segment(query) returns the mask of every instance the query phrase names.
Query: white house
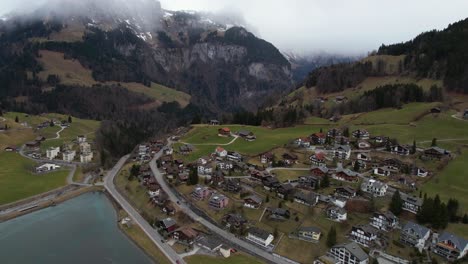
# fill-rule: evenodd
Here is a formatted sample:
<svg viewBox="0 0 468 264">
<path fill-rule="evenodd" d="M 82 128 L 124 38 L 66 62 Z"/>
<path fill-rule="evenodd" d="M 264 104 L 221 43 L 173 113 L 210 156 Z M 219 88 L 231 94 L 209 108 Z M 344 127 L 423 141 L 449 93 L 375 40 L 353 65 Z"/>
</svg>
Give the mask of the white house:
<svg viewBox="0 0 468 264">
<path fill-rule="evenodd" d="M 415 168 L 415 172 L 414 174 L 420 177 L 424 177 L 428 176 L 428 171 L 422 168 Z"/>
<path fill-rule="evenodd" d="M 400 241 L 411 246 L 417 247 L 420 252 L 426 247 L 426 243 L 427 241 L 430 237 L 431 231 L 427 228 L 418 224 L 408 221 L 402 229 L 400 235 Z"/>
<path fill-rule="evenodd" d="M 368 193 L 372 194 L 374 196 L 379 196 L 377 197 L 385 196 L 386 192 L 387 192 L 388 186 L 387 184 L 374 179 L 366 179 L 368 178 L 364 179 L 361 185 L 361 190 Z"/>
<path fill-rule="evenodd" d="M 256 244 L 264 247 L 268 247 L 274 239 L 274 236 L 270 233 L 262 229 L 256 228 L 257 227 L 253 227 L 248 230 L 248 233 L 246 239 Z"/>
<path fill-rule="evenodd" d="M 172 155 L 173 153 L 173 148 L 169 147 L 166 147 L 164 150 L 164 154 L 167 155 Z"/>
<path fill-rule="evenodd" d="M 67 151 L 66 150 L 63 154 L 63 161 L 67 162 L 71 162 L 75 159 L 76 153 L 77 152 L 73 150 L 69 151 L 71 150 Z"/>
<path fill-rule="evenodd" d="M 357 159 L 359 160 L 366 161 L 371 161 L 371 157 L 369 153 L 358 153 L 357 155 Z"/>
<path fill-rule="evenodd" d="M 79 143 L 83 143 L 87 141 L 86 136 L 82 135 L 78 135 L 80 136 L 77 136 L 77 142 Z"/>
<path fill-rule="evenodd" d="M 351 154 L 351 150 L 350 146 L 346 145 L 335 145 L 332 150 L 333 152 L 333 156 L 334 158 L 343 159 L 349 159 Z"/>
<path fill-rule="evenodd" d="M 213 171 L 213 169 L 211 165 L 210 164 L 207 164 L 203 165 L 198 165 L 198 169 L 197 169 L 199 174 L 204 175 L 208 175 L 212 173 Z"/>
<path fill-rule="evenodd" d="M 378 230 L 373 227 L 369 225 L 360 225 L 356 226 L 353 226 L 351 230 L 349 238 L 353 241 L 367 247 L 374 245 L 376 238 L 377 240 Z"/>
<path fill-rule="evenodd" d="M 46 163 L 41 165 L 37 167 L 36 166 L 36 171 L 37 173 L 49 171 L 55 170 L 60 168 L 60 166 L 55 164 L 50 163 Z"/>
<path fill-rule="evenodd" d="M 228 153 L 226 152 L 228 151 L 223 148 L 219 146 L 215 149 L 215 152 L 216 156 L 221 157 L 219 158 L 223 158 L 226 157 Z"/>
<path fill-rule="evenodd" d="M 347 214 L 346 209 L 335 206 L 331 206 L 333 207 L 329 207 L 326 212 L 328 218 L 334 221 L 340 222 L 348 220 L 347 219 Z"/>
<path fill-rule="evenodd" d="M 342 264 L 369 264 L 369 258 L 368 256 L 357 243 L 353 242 L 349 242 L 347 243 L 333 246 L 330 250 L 328 255 L 332 257 L 337 263 Z"/>
<path fill-rule="evenodd" d="M 84 142 L 79 144 L 81 154 L 82 153 L 86 153 L 91 152 L 91 146 L 88 142 Z"/>
<path fill-rule="evenodd" d="M 149 149 L 147 145 L 141 144 L 138 149 L 139 156 L 144 156 L 148 153 L 148 149 Z"/>
<path fill-rule="evenodd" d="M 83 163 L 88 163 L 92 161 L 93 157 L 93 152 L 87 152 L 85 153 L 81 153 L 80 156 L 80 162 Z"/>
<path fill-rule="evenodd" d="M 371 218 L 370 225 L 380 230 L 387 231 L 394 230 L 392 229 L 396 228 L 399 222 L 397 217 L 392 213 L 392 212 L 388 211 L 383 213 L 379 212 L 374 212 L 373 216 Z"/>
<path fill-rule="evenodd" d="M 50 147 L 50 148 L 46 150 L 46 157 L 50 160 L 55 159 L 60 152 L 60 147 Z"/>
</svg>

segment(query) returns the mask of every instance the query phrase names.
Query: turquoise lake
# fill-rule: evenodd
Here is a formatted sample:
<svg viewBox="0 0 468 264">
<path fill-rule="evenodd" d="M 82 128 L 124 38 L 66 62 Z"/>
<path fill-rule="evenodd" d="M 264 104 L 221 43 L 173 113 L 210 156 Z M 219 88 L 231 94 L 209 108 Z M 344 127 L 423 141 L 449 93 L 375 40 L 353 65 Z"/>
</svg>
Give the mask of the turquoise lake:
<svg viewBox="0 0 468 264">
<path fill-rule="evenodd" d="M 43 263 L 140 263 L 145 264 L 154 262 L 118 228 L 116 211 L 107 197 L 101 193 L 87 193 L 63 203 L 10 220 L 0 224 L 0 264 Z"/>
</svg>

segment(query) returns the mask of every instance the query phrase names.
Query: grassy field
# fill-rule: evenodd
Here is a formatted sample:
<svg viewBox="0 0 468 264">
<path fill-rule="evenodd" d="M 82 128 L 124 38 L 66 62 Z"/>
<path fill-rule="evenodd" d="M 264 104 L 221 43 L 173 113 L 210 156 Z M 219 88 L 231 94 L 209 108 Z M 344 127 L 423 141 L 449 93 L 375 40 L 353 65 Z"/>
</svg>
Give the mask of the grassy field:
<svg viewBox="0 0 468 264">
<path fill-rule="evenodd" d="M 245 254 L 239 253 L 234 254 L 236 255 L 231 255 L 231 257 L 227 258 L 220 257 L 216 257 L 201 255 L 195 255 L 187 257 L 184 259 L 187 263 L 192 264 L 247 264 L 245 263 L 254 264 L 259 264 L 264 263 L 251 256 Z"/>
<path fill-rule="evenodd" d="M 36 163 L 20 156 L 19 154 L 3 152 L 4 153 L 0 153 L 0 204 L 5 204 L 41 193 L 66 185 L 66 178 L 69 172 L 68 170 L 61 170 L 44 174 L 36 174 L 32 173 L 32 169 L 36 166 Z"/>
<path fill-rule="evenodd" d="M 91 86 L 97 83 L 92 76 L 92 71 L 86 68 L 77 60 L 66 60 L 63 53 L 45 50 L 41 50 L 39 53 L 40 54 L 39 61 L 44 68 L 38 75 L 41 79 L 45 81 L 49 75 L 55 75 L 59 76 L 61 83 L 71 85 L 78 85 Z M 158 84 L 152 83 L 151 88 L 139 83 L 119 83 L 125 88 L 134 92 L 142 93 L 152 98 L 156 99 L 159 103 L 177 101 L 183 107 L 188 105 L 191 97 L 187 94 Z M 78 32 L 69 31 L 70 35 L 76 35 Z M 106 84 L 118 84 L 115 82 L 109 82 Z"/>
<path fill-rule="evenodd" d="M 441 199 L 446 201 L 450 198 L 457 198 L 462 208 L 461 212 L 468 212 L 468 172 L 467 168 L 468 160 L 468 150 L 464 148 L 462 156 L 461 155 L 451 162 L 448 165 L 444 170 L 433 178 L 422 187 L 422 191 L 427 193 L 430 196 L 440 195 Z"/>
</svg>

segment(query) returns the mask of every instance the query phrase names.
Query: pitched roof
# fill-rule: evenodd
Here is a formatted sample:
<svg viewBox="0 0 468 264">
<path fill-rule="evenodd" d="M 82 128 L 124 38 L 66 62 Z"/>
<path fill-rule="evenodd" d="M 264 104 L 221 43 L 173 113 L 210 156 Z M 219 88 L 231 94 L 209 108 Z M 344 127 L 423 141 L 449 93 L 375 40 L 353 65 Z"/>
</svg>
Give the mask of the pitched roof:
<svg viewBox="0 0 468 264">
<path fill-rule="evenodd" d="M 411 221 L 408 221 L 403 228 L 403 232 L 404 231 L 412 230 L 414 233 L 418 234 L 419 237 L 424 237 L 430 230 L 424 226 L 417 224 Z"/>
<path fill-rule="evenodd" d="M 247 197 L 243 200 L 245 200 L 249 199 L 257 203 L 262 203 L 263 199 L 262 201 L 262 198 L 256 195 L 251 195 Z"/>
<path fill-rule="evenodd" d="M 307 226 L 309 227 L 300 227 L 299 226 L 298 231 L 310 232 L 321 233 L 321 232 L 320 228 L 311 226 Z"/>
<path fill-rule="evenodd" d="M 350 148 L 351 147 L 347 145 L 343 145 L 335 144 L 333 148 L 334 150 L 338 150 L 341 149 L 347 152 L 351 150 Z"/>
<path fill-rule="evenodd" d="M 253 236 L 260 238 L 264 240 L 268 239 L 268 238 L 271 234 L 271 233 L 259 228 L 255 227 L 251 227 L 247 232 Z"/>
<path fill-rule="evenodd" d="M 455 247 L 461 251 L 468 245 L 468 240 L 450 233 L 448 232 L 443 232 L 438 238 L 438 242 L 451 240 L 450 241 L 455 245 Z"/>
<path fill-rule="evenodd" d="M 219 146 L 216 148 L 216 152 L 221 152 L 225 151 L 225 149 Z"/>
<path fill-rule="evenodd" d="M 353 242 L 350 242 L 342 244 L 333 246 L 333 248 L 344 248 L 348 251 L 360 261 L 364 261 L 364 260 L 368 259 L 368 256 L 357 243 Z"/>
</svg>

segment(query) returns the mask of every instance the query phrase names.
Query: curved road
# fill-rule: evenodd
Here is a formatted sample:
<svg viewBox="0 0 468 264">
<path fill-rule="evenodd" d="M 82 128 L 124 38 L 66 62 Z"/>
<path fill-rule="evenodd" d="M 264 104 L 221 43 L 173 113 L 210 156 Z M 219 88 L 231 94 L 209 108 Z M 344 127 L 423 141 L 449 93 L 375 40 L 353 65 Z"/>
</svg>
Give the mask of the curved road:
<svg viewBox="0 0 468 264">
<path fill-rule="evenodd" d="M 175 204 L 177 204 L 181 211 L 182 211 L 190 217 L 195 221 L 203 225 L 209 230 L 228 240 L 232 243 L 237 245 L 240 248 L 253 253 L 273 263 L 288 264 L 285 260 L 270 253 L 256 246 L 238 238 L 232 234 L 222 229 L 196 214 L 192 209 L 188 207 L 184 201 L 180 201 L 173 189 L 169 187 L 162 174 L 158 169 L 156 164 L 156 160 L 162 155 L 162 151 L 159 151 L 150 162 L 150 167 L 157 180 L 161 187 L 167 194 L 170 200 Z M 167 146 L 169 146 L 173 143 L 169 138 Z"/>
<path fill-rule="evenodd" d="M 195 146 L 204 146 L 202 145 L 207 146 L 226 146 L 231 144 L 235 142 L 239 137 L 240 136 L 234 135 L 232 136 L 234 137 L 230 142 L 221 144 L 215 143 L 206 143 L 194 144 L 185 142 L 181 142 L 179 143 L 185 144 L 189 144 Z"/>
<path fill-rule="evenodd" d="M 163 238 L 153 227 L 149 225 L 147 221 L 137 212 L 117 190 L 114 184 L 114 179 L 122 167 L 128 159 L 130 155 L 125 155 L 127 156 L 122 157 L 119 161 L 112 169 L 108 171 L 104 181 L 104 186 L 106 189 L 128 214 L 131 219 L 136 223 L 153 242 L 165 255 L 172 263 L 186 263 L 167 243 L 162 242 Z M 162 151 L 157 154 L 161 155 Z"/>
</svg>

